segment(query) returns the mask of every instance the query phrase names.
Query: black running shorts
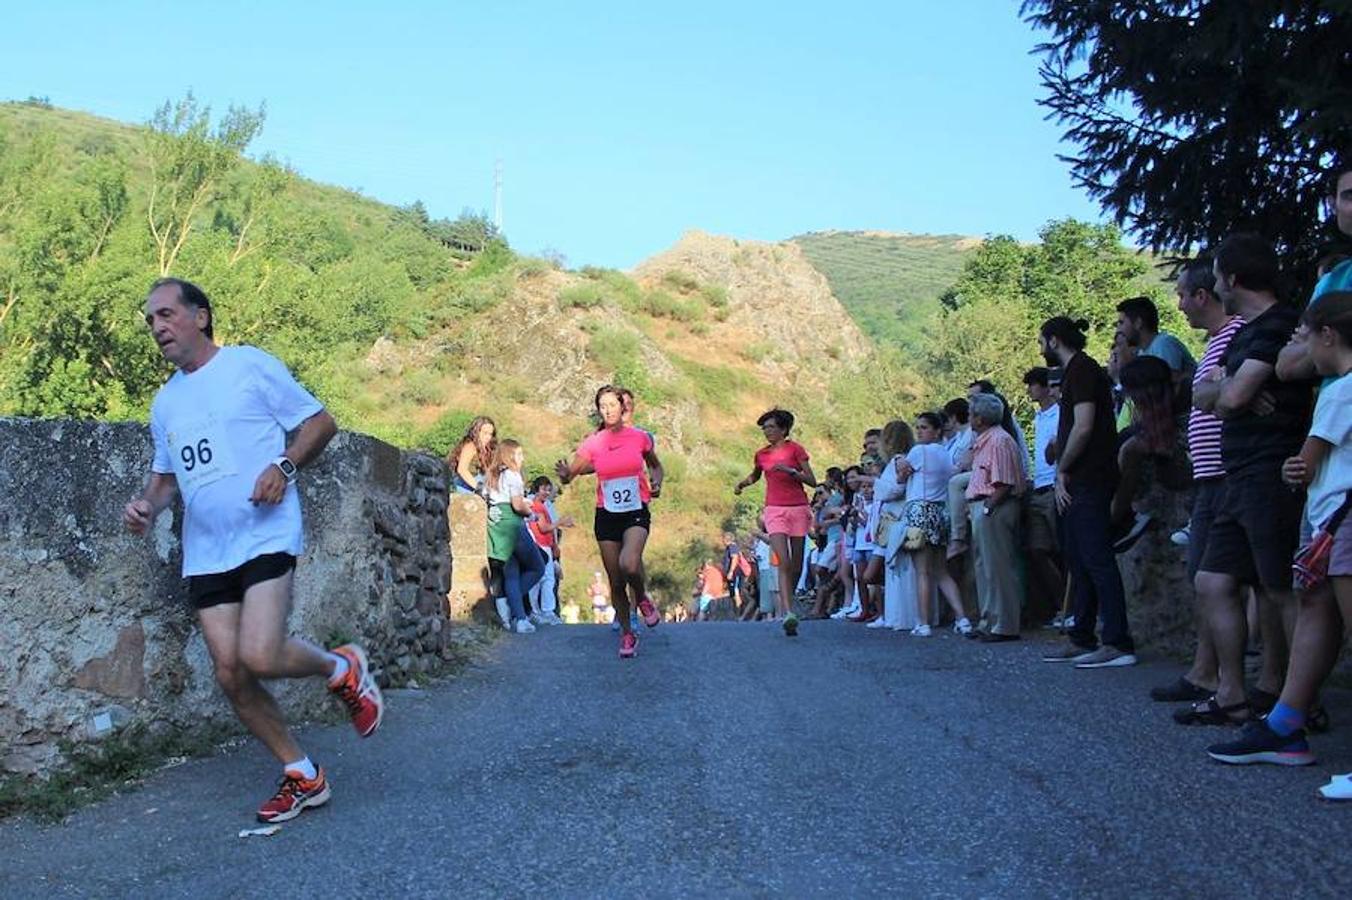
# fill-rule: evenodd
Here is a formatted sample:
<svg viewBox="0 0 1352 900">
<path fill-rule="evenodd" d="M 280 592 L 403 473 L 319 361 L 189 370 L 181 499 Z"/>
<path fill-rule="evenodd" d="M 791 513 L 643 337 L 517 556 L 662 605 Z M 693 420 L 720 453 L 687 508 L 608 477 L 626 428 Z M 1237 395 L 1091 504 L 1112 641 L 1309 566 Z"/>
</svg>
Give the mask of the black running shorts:
<svg viewBox="0 0 1352 900">
<path fill-rule="evenodd" d="M 612 513 L 600 507 L 596 508 L 594 524 L 594 535 L 599 542 L 609 542 L 622 543 L 624 534 L 628 529 L 638 527 L 647 531 L 651 531 L 651 518 L 649 508 L 645 503 L 639 510 L 622 513 Z"/>
<path fill-rule="evenodd" d="M 297 558 L 289 553 L 280 552 L 261 555 L 230 571 L 189 577 L 189 595 L 194 607 L 199 610 L 227 603 L 241 603 L 247 590 L 257 584 L 283 576 L 295 568 Z"/>
</svg>

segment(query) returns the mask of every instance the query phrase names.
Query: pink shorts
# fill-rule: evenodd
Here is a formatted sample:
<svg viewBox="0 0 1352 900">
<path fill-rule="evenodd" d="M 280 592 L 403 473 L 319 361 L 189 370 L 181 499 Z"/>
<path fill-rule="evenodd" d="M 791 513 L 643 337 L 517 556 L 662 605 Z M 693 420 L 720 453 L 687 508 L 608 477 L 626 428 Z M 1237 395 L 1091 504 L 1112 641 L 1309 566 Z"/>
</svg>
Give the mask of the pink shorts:
<svg viewBox="0 0 1352 900">
<path fill-rule="evenodd" d="M 792 537 L 805 537 L 810 529 L 813 517 L 811 507 L 805 504 L 790 506 L 765 506 L 762 517 L 768 534 L 782 534 Z"/>
</svg>

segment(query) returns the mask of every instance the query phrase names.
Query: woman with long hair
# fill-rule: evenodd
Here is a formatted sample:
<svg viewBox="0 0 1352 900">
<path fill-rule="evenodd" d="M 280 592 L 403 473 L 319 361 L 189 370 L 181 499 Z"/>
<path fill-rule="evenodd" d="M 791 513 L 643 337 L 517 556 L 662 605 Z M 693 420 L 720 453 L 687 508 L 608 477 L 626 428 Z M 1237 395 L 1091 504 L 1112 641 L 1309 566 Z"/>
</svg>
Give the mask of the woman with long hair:
<svg viewBox="0 0 1352 900">
<path fill-rule="evenodd" d="M 901 469 L 915 440 L 910 427 L 904 420 L 891 420 L 882 428 L 881 449 L 885 462 L 872 488 L 879 509 L 875 532 L 875 556 L 883 566 L 883 615 L 869 626 L 888 627 L 898 631 L 910 631 L 915 625 L 915 580 L 910 558 L 901 550 L 905 527 L 904 519 L 907 491 L 907 480 Z"/>
<path fill-rule="evenodd" d="M 633 658 L 637 652 L 637 640 L 630 617 L 631 597 L 648 629 L 661 623 L 661 616 L 646 590 L 643 553 L 651 527 L 650 500 L 659 497 L 664 474 L 651 433 L 625 423 L 624 389 L 608 384 L 597 390 L 593 403 L 602 427 L 583 441 L 571 462 L 560 460 L 555 464 L 558 476 L 565 485 L 580 475 L 596 473 L 598 484 L 594 531 L 611 589 L 611 598 L 621 633 L 620 658 Z"/>
<path fill-rule="evenodd" d="M 1134 513 L 1133 504 L 1150 480 L 1157 481 L 1170 491 L 1182 490 L 1191 484 L 1192 474 L 1187 452 L 1186 435 L 1183 419 L 1188 409 L 1178 406 L 1172 371 L 1164 360 L 1150 356 L 1140 356 L 1122 368 L 1119 376 L 1124 396 L 1130 403 L 1133 432 L 1119 447 L 1118 458 L 1120 477 L 1110 505 L 1111 520 L 1120 529 L 1131 525 Z"/>
<path fill-rule="evenodd" d="M 457 445 L 448 453 L 446 461 L 452 470 L 453 489 L 459 493 L 482 493 L 486 474 L 494 462 L 496 447 L 496 428 L 492 418 L 480 416 L 472 420 Z"/>
<path fill-rule="evenodd" d="M 772 550 L 779 560 L 777 570 L 780 589 L 776 613 L 782 620 L 785 633 L 790 636 L 797 634 L 798 620 L 791 608 L 797 577 L 802 568 L 804 540 L 812 524 L 812 514 L 805 486 L 813 487 L 817 484 L 806 449 L 788 438 L 795 420 L 789 411 L 776 408 L 763 413 L 757 421 L 767 442 L 754 456 L 752 471 L 734 487 L 736 495 L 765 476 L 766 492 L 763 519 L 771 539 Z"/>
<path fill-rule="evenodd" d="M 505 598 L 509 613 L 504 619 L 510 629 L 522 634 L 535 631 L 525 609 L 525 598 L 544 574 L 544 558 L 526 526 L 533 513 L 526 498 L 522 470 L 524 463 L 524 451 L 518 441 L 507 439 L 498 444 L 496 458 L 486 473 L 487 498 L 496 515 L 490 515 L 488 530 L 488 554 L 496 598 Z"/>
<path fill-rule="evenodd" d="M 920 546 L 908 551 L 915 570 L 916 600 L 916 624 L 912 632 L 913 636 L 926 637 L 931 635 L 930 610 L 935 587 L 954 615 L 954 631 L 965 636 L 972 631 L 972 626 L 963 609 L 960 591 L 945 563 L 945 551 L 948 541 L 947 487 L 954 470 L 949 453 L 942 445 L 943 418 L 937 413 L 925 412 L 917 416 L 914 428 L 915 444 L 896 464 L 898 477 L 905 477 L 905 506 L 901 524 L 908 530 L 915 529 L 924 537 Z"/>
</svg>

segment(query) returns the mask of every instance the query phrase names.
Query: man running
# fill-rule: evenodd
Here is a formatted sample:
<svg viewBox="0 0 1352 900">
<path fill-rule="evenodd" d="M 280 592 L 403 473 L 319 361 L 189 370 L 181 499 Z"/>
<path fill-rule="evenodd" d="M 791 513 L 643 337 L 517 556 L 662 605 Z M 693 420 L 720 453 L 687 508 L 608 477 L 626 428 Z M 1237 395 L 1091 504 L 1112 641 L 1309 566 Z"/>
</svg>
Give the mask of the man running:
<svg viewBox="0 0 1352 900">
<path fill-rule="evenodd" d="M 634 658 L 638 641 L 630 616 L 630 593 L 648 629 L 656 627 L 662 620 L 646 589 L 642 556 L 651 527 L 650 501 L 660 496 L 663 472 L 651 433 L 624 423 L 626 406 L 623 389 L 610 384 L 599 388 L 593 401 L 602 426 L 581 443 L 571 463 L 560 459 L 556 464 L 556 474 L 565 485 L 580 475 L 596 473 L 598 482 L 594 532 L 610 585 L 611 600 L 621 632 L 620 658 Z"/>
<path fill-rule="evenodd" d="M 143 535 L 178 493 L 183 497 L 183 571 L 219 684 L 242 722 L 284 766 L 277 792 L 256 813 L 263 822 L 283 822 L 328 801 L 331 792 L 323 769 L 315 765 L 292 737 L 280 708 L 259 679 L 325 677 L 329 690 L 346 704 L 359 735 L 369 737 L 380 725 L 384 706 L 362 648 L 352 643 L 330 652 L 287 634 L 295 562 L 303 550 L 301 508 L 295 484 L 299 469 L 317 457 L 337 431 L 333 419 L 276 358 L 250 346 L 218 346 L 214 341 L 211 303 L 199 286 L 165 277 L 153 283 L 146 301 L 146 322 L 164 357 L 178 368 L 152 401 L 150 424 L 154 447 L 150 481 L 142 495 L 125 506 L 124 522 L 131 532 Z"/>
</svg>

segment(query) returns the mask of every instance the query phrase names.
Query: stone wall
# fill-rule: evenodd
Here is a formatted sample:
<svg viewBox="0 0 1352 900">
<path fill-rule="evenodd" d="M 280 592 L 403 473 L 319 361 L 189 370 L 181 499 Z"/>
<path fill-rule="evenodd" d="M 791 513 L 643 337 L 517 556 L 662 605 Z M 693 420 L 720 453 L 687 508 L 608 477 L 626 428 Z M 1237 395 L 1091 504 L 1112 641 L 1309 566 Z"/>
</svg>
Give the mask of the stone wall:
<svg viewBox="0 0 1352 900">
<path fill-rule="evenodd" d="M 161 730 L 234 719 L 213 680 L 209 657 L 186 600 L 178 538 L 181 509 L 162 515 L 151 534 L 141 539 L 127 533 L 120 522 L 124 504 L 142 490 L 152 451 L 144 426 L 55 420 L 0 419 L 0 771 L 39 772 L 59 759 L 58 741 L 97 738 L 133 720 Z M 447 595 L 451 580 L 446 467 L 435 457 L 404 452 L 369 437 L 343 432 L 300 478 L 307 547 L 298 569 L 291 630 L 320 643 L 362 640 L 383 685 L 400 684 L 455 657 L 463 630 L 449 626 Z M 273 684 L 286 711 L 294 717 L 314 715 L 332 703 L 317 680 Z"/>
</svg>

